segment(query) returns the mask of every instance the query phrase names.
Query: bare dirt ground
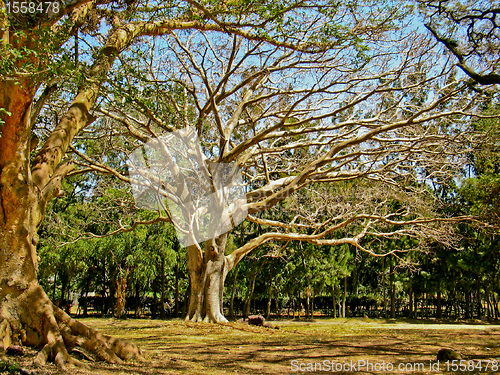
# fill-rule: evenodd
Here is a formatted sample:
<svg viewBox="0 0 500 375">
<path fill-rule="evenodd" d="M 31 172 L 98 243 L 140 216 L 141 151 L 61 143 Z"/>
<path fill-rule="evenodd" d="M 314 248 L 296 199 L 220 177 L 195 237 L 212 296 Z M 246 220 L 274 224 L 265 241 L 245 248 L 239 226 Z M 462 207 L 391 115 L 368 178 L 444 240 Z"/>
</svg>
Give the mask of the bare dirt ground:
<svg viewBox="0 0 500 375">
<path fill-rule="evenodd" d="M 310 374 L 330 373 L 347 374 L 398 374 L 402 373 L 423 374 L 489 374 L 500 373 L 500 325 L 483 322 L 445 323 L 400 320 L 388 321 L 381 319 L 335 319 L 311 321 L 285 321 L 273 322 L 279 329 L 249 326 L 243 323 L 232 323 L 225 325 L 186 323 L 180 320 L 124 320 L 91 318 L 80 321 L 107 334 L 126 339 L 140 346 L 146 353 L 147 362 L 116 365 L 87 361 L 90 370 L 72 369 L 71 374 L 91 375 L 203 374 L 294 374 L 304 372 Z M 36 375 L 65 374 L 51 365 L 38 369 L 30 365 L 36 350 L 29 350 L 24 357 L 9 357 L 4 359 L 16 362 Z M 440 348 L 452 348 L 462 354 L 463 362 L 440 362 L 438 371 L 436 355 Z"/>
</svg>

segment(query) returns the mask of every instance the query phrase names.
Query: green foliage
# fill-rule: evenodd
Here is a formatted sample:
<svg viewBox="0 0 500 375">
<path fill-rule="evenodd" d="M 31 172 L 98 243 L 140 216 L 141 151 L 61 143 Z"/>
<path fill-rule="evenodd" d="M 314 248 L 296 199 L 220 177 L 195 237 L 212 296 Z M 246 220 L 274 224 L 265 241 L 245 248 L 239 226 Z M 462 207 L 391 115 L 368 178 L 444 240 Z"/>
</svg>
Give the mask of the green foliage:
<svg viewBox="0 0 500 375">
<path fill-rule="evenodd" d="M 1 360 L 3 361 L 0 361 L 0 372 L 7 372 L 7 373 L 12 375 L 21 374 L 21 367 L 16 363 L 5 361 Z"/>
<path fill-rule="evenodd" d="M 465 181 L 459 192 L 461 198 L 461 202 L 467 211 L 476 216 L 485 218 L 496 225 L 500 225 L 500 120 L 496 118 L 491 119 L 482 119 L 474 124 L 477 131 L 485 135 L 483 142 L 472 154 L 472 165 L 476 176 Z M 499 110 L 489 110 L 484 113 L 495 113 Z"/>
</svg>

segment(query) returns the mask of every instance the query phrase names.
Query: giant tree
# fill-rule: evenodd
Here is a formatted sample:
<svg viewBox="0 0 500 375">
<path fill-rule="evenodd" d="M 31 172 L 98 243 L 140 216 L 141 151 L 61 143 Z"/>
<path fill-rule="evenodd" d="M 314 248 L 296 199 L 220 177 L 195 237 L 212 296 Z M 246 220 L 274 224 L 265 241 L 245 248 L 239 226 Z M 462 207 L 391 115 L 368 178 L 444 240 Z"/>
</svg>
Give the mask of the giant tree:
<svg viewBox="0 0 500 375">
<path fill-rule="evenodd" d="M 205 243 L 203 248 L 197 244 L 188 247 L 191 290 L 188 320 L 224 321 L 221 311 L 222 289 L 226 275 L 242 258 L 258 246 L 272 240 L 284 241 L 295 240 L 332 245 L 348 243 L 375 254 L 361 245 L 362 238 L 368 234 L 380 237 L 406 234 L 437 233 L 431 207 L 422 203 L 420 194 L 428 190 L 422 180 L 447 180 L 459 160 L 468 113 L 472 113 L 478 94 L 466 92 L 466 86 L 452 76 L 450 65 L 432 52 L 433 42 L 413 32 L 396 32 L 395 27 L 389 32 L 369 33 L 352 41 L 345 39 L 328 49 L 317 51 L 299 51 L 234 35 L 223 38 L 210 32 L 176 32 L 164 37 L 163 48 L 142 54 L 143 60 L 122 58 L 123 70 L 134 72 L 133 87 L 123 90 L 127 80 L 110 85 L 107 104 L 99 110 L 125 129 L 142 142 L 160 139 L 162 134 L 188 125 L 195 129 L 203 147 L 203 154 L 209 161 L 217 163 L 236 163 L 242 170 L 246 186 L 248 220 L 275 231 L 266 231 L 230 254 L 225 254 L 226 233 Z M 156 170 L 148 177 L 159 185 L 165 196 L 192 195 L 189 184 L 181 186 L 159 179 Z M 272 219 L 273 207 L 286 199 L 286 210 L 296 213 L 288 221 Z M 357 190 L 338 182 L 361 178 L 371 181 L 373 189 Z M 333 232 L 348 226 L 357 226 L 356 236 L 338 239 L 329 237 Z M 327 194 L 316 186 L 323 182 L 338 185 L 338 194 Z M 402 195 L 404 203 L 395 213 L 387 209 L 387 203 Z M 106 167 L 87 157 L 82 162 L 87 168 L 106 171 Z M 207 166 L 197 165 L 190 172 L 211 176 Z M 165 208 L 158 213 L 169 220 L 173 214 Z M 308 187 L 307 196 L 296 195 Z M 407 224 L 407 229 L 392 229 Z M 125 181 L 132 181 L 126 176 L 120 176 Z"/>
<path fill-rule="evenodd" d="M 187 127 L 196 133 L 202 148 L 185 151 L 183 164 L 146 168 L 142 181 L 104 164 L 106 149 L 92 156 L 73 148 L 79 165 L 85 169 L 112 174 L 123 181 L 141 185 L 148 179 L 162 199 L 191 201 L 199 187 L 191 182 L 198 177 L 213 179 L 207 185 L 218 185 L 209 163 L 233 164 L 242 170 L 245 188 L 247 219 L 266 229 L 230 254 L 225 252 L 227 233 L 187 247 L 191 289 L 188 320 L 225 321 L 222 311 L 222 292 L 226 275 L 237 263 L 258 246 L 270 241 L 305 241 L 320 245 L 350 244 L 374 255 L 383 255 L 363 246 L 363 238 L 424 235 L 437 238 L 442 234 L 439 224 L 449 219 L 436 217 L 427 186 L 423 181 L 446 181 L 452 176 L 464 150 L 468 119 L 482 99 L 480 93 L 468 90 L 468 85 L 455 77 L 452 64 L 435 52 L 435 41 L 405 26 L 403 14 L 376 3 L 363 6 L 310 7 L 304 14 L 292 8 L 278 12 L 279 27 L 270 30 L 268 20 L 260 25 L 267 30 L 249 34 L 230 29 L 222 35 L 216 30 L 173 30 L 168 34 L 134 46 L 120 55 L 119 70 L 110 70 L 97 113 L 105 117 L 86 128 L 111 141 L 110 149 L 121 150 L 122 165 L 128 162 L 134 148 L 144 143 L 158 145 L 157 153 L 173 160 L 162 141 L 169 132 Z M 254 13 L 232 13 L 215 5 L 192 4 L 212 21 L 222 14 L 228 25 L 257 25 Z M 157 219 L 169 221 L 179 213 L 160 203 Z M 297 17 L 307 17 L 309 28 L 294 29 L 294 34 L 285 37 L 283 32 L 296 26 Z M 286 207 L 290 220 L 272 218 L 275 207 Z M 371 183 L 363 190 L 342 182 L 361 178 Z M 353 235 L 335 239 L 333 232 L 352 226 Z M 198 153 L 210 163 L 194 162 L 188 168 L 189 154 Z M 178 182 L 160 175 L 188 170 Z M 335 187 L 337 194 L 319 189 L 323 182 Z M 403 202 L 395 212 L 388 204 L 395 200 Z M 140 148 L 153 164 L 150 151 Z M 125 140 L 115 134 L 127 134 Z M 116 230 L 129 230 L 123 225 Z"/>
</svg>

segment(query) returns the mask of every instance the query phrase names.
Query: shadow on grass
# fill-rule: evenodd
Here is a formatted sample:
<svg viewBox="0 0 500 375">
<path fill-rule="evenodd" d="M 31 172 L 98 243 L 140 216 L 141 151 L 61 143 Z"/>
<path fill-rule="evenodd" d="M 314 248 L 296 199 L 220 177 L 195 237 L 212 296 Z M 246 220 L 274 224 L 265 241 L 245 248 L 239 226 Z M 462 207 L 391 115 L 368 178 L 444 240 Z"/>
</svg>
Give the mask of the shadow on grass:
<svg viewBox="0 0 500 375">
<path fill-rule="evenodd" d="M 315 322 L 301 321 L 279 321 L 271 323 L 279 325 L 279 330 L 251 326 L 241 323 L 231 323 L 222 325 L 187 323 L 181 320 L 153 321 L 130 320 L 126 321 L 93 319 L 84 322 L 104 332 L 130 340 L 149 352 L 150 358 L 147 363 L 113 366 L 95 363 L 95 370 L 89 374 L 225 374 L 292 374 L 291 364 L 294 360 L 300 363 L 318 363 L 326 361 L 333 363 L 348 363 L 362 360 L 374 363 L 390 363 L 396 368 L 401 364 L 426 364 L 425 371 L 408 371 L 404 373 L 436 373 L 429 370 L 430 362 L 436 361 L 437 352 L 444 347 L 452 348 L 462 353 L 464 360 L 490 360 L 500 357 L 500 327 L 493 324 L 467 324 L 463 322 L 443 322 L 447 324 L 437 329 L 440 322 L 402 319 L 395 322 L 382 319 L 323 320 L 318 318 Z M 358 374 L 369 373 L 358 370 Z"/>
</svg>

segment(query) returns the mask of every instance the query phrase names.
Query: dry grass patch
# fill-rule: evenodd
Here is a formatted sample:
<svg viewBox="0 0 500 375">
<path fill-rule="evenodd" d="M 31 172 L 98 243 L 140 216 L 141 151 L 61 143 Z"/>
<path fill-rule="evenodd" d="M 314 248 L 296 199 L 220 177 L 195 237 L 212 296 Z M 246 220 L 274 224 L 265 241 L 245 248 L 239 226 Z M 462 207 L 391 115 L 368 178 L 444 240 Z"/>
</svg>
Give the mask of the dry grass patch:
<svg viewBox="0 0 500 375">
<path fill-rule="evenodd" d="M 440 348 L 449 347 L 459 351 L 466 360 L 500 360 L 500 326 L 492 324 L 438 324 L 434 322 L 408 322 L 403 320 L 393 321 L 361 319 L 339 319 L 319 320 L 314 322 L 296 321 L 271 322 L 279 326 L 279 330 L 250 326 L 240 323 L 231 323 L 223 325 L 196 323 L 187 323 L 181 320 L 136 320 L 96 319 L 81 319 L 86 324 L 103 332 L 135 343 L 147 352 L 147 363 L 128 363 L 124 365 L 113 365 L 102 363 L 89 363 L 91 371 L 75 369 L 72 373 L 85 375 L 156 374 L 281 374 L 293 373 L 290 361 L 297 360 L 301 363 L 318 363 L 326 360 L 343 363 L 362 360 L 372 363 L 392 363 L 396 369 L 400 363 L 425 363 L 425 371 L 408 371 L 408 373 L 437 373 L 428 370 L 429 361 L 435 361 L 437 352 Z M 40 375 L 63 374 L 52 365 L 36 370 L 30 363 L 35 352 L 30 350 L 27 356 L 20 359 L 10 358 Z M 358 374 L 373 373 L 358 370 Z M 465 373 L 479 373 L 479 370 Z"/>
</svg>

